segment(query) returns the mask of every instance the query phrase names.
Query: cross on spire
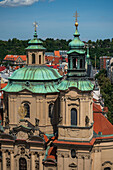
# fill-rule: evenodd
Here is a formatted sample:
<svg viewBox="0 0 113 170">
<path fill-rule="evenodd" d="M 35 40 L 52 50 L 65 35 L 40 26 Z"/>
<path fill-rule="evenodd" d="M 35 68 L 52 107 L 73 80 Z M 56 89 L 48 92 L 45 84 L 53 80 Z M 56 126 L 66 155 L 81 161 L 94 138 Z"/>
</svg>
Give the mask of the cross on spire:
<svg viewBox="0 0 113 170">
<path fill-rule="evenodd" d="M 35 33 L 37 30 L 38 25 L 36 24 L 39 24 L 35 21 L 33 24 L 35 29 Z"/>
<path fill-rule="evenodd" d="M 75 14 L 73 17 L 75 17 L 75 22 L 78 22 L 78 18 L 79 16 L 77 12 L 77 10 Z"/>
</svg>

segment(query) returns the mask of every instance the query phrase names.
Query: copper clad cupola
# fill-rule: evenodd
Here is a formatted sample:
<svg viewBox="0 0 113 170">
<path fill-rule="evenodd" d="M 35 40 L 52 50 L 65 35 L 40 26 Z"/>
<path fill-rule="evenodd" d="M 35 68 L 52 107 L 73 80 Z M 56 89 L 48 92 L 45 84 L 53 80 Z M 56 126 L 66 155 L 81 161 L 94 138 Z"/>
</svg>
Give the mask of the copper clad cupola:
<svg viewBox="0 0 113 170">
<path fill-rule="evenodd" d="M 43 43 L 42 41 L 38 39 L 37 30 L 37 26 L 38 28 L 36 21 L 34 24 L 33 22 L 35 29 L 34 34 L 34 38 L 28 42 L 28 46 L 29 45 L 26 49 L 27 57 L 27 65 L 41 65 L 45 64 L 45 52 L 46 48 L 43 47 Z"/>
</svg>

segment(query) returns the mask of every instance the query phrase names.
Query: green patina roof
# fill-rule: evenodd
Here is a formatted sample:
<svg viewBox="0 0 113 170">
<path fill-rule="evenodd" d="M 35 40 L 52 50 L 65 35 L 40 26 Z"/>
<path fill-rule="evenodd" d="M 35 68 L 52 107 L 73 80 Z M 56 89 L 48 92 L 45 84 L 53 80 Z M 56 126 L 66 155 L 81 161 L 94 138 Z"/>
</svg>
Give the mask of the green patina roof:
<svg viewBox="0 0 113 170">
<path fill-rule="evenodd" d="M 26 66 L 22 68 L 17 70 L 13 73 L 9 79 L 8 85 L 3 89 L 3 91 L 10 92 L 19 92 L 26 89 L 27 90 L 32 92 L 33 93 L 52 93 L 59 92 L 57 88 L 58 88 L 58 83 L 60 83 L 60 79 L 63 77 L 57 72 L 57 70 L 51 68 L 44 65 L 42 66 Z"/>
<path fill-rule="evenodd" d="M 33 93 L 44 93 L 44 94 L 48 93 L 52 93 L 59 92 L 57 88 L 58 88 L 58 83 L 53 82 L 49 83 L 45 82 L 47 83 L 39 83 L 29 82 L 29 86 L 25 84 L 27 83 L 25 82 L 15 82 L 11 83 L 7 83 L 9 84 L 3 89 L 3 91 L 8 92 L 19 92 L 25 90 L 27 90 Z"/>
<path fill-rule="evenodd" d="M 26 50 L 31 49 L 39 49 L 42 50 L 40 49 L 44 50 L 47 49 L 41 45 L 31 45 L 27 47 Z"/>
<path fill-rule="evenodd" d="M 84 46 L 84 44 L 79 38 L 80 35 L 78 31 L 77 27 L 76 25 L 76 30 L 74 34 L 74 38 L 69 44 L 70 49 L 82 49 Z"/>
<path fill-rule="evenodd" d="M 62 81 L 58 88 L 58 90 L 62 91 L 67 90 L 72 87 L 74 87 L 80 90 L 81 91 L 92 91 L 94 87 L 94 84 L 90 83 L 92 82 L 88 80 L 76 80 L 78 81 L 72 80 L 65 80 L 63 81 Z"/>
<path fill-rule="evenodd" d="M 62 77 L 57 71 L 57 70 L 51 68 L 46 66 L 47 65 L 44 65 L 40 66 L 26 66 L 22 68 L 17 70 L 13 73 L 9 79 L 10 80 L 32 80 L 41 81 L 56 80 L 60 78 L 62 78 Z"/>
<path fill-rule="evenodd" d="M 26 50 L 35 49 L 45 50 L 47 48 L 44 48 L 42 44 L 44 43 L 38 39 L 37 36 L 37 32 L 35 30 L 34 37 L 34 38 L 28 42 L 28 46 L 29 45 L 26 49 Z"/>
<path fill-rule="evenodd" d="M 66 53 L 69 54 L 70 54 L 75 52 L 79 54 L 85 54 L 85 50 L 71 50 Z"/>
<path fill-rule="evenodd" d="M 28 44 L 43 44 L 43 42 L 37 39 L 33 39 L 29 41 Z"/>
<path fill-rule="evenodd" d="M 76 49 L 83 48 L 84 47 L 84 43 L 77 37 L 76 37 L 69 43 L 69 47 L 72 49 Z"/>
</svg>

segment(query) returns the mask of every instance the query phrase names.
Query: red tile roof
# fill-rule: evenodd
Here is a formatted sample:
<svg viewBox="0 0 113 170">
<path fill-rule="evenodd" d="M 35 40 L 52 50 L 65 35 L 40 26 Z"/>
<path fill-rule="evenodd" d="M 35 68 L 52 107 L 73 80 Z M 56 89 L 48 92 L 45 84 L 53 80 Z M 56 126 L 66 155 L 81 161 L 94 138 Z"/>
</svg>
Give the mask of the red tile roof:
<svg viewBox="0 0 113 170">
<path fill-rule="evenodd" d="M 100 105 L 93 103 L 93 113 L 94 111 L 93 115 L 94 123 L 93 128 L 94 126 L 94 131 L 97 135 L 99 132 L 102 132 L 102 135 L 109 135 L 113 134 L 113 125 L 109 122 L 107 118 L 104 118 L 106 117 L 102 114 L 102 110 L 100 106 Z M 106 108 L 105 108 L 106 110 L 108 109 Z"/>
<path fill-rule="evenodd" d="M 4 59 L 5 60 L 16 61 L 19 56 L 23 61 L 26 61 L 26 55 L 6 55 Z"/>
<path fill-rule="evenodd" d="M 101 113 L 95 113 L 93 114 L 94 120 L 94 127 L 93 125 L 94 129 L 94 131 L 97 135 L 99 132 L 102 132 L 102 135 L 109 135 L 113 134 L 113 125 L 109 122 L 107 118 L 105 118 L 105 116 Z"/>
<path fill-rule="evenodd" d="M 54 143 L 58 144 L 62 144 L 75 145 L 93 145 L 95 141 L 95 138 L 94 138 L 89 142 L 79 142 L 65 141 L 61 141 L 55 140 Z"/>
<path fill-rule="evenodd" d="M 60 57 L 60 52 L 58 51 L 54 51 L 54 55 Z"/>
<path fill-rule="evenodd" d="M 101 106 L 95 103 L 93 103 L 93 112 L 100 112 L 98 113 L 102 112 L 101 107 Z"/>
<path fill-rule="evenodd" d="M 3 89 L 7 84 L 8 83 L 1 83 L 1 89 Z"/>
<path fill-rule="evenodd" d="M 0 66 L 0 72 L 6 69 L 6 67 L 4 66 Z"/>
</svg>

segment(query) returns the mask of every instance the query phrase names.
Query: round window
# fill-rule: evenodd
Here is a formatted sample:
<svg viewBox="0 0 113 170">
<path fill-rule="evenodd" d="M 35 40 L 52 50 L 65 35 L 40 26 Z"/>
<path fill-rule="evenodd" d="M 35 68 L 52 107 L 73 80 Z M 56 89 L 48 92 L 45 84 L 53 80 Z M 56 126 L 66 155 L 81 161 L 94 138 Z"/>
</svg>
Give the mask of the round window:
<svg viewBox="0 0 113 170">
<path fill-rule="evenodd" d="M 76 157 L 76 153 L 75 149 L 71 149 L 71 157 L 74 158 Z"/>
</svg>

